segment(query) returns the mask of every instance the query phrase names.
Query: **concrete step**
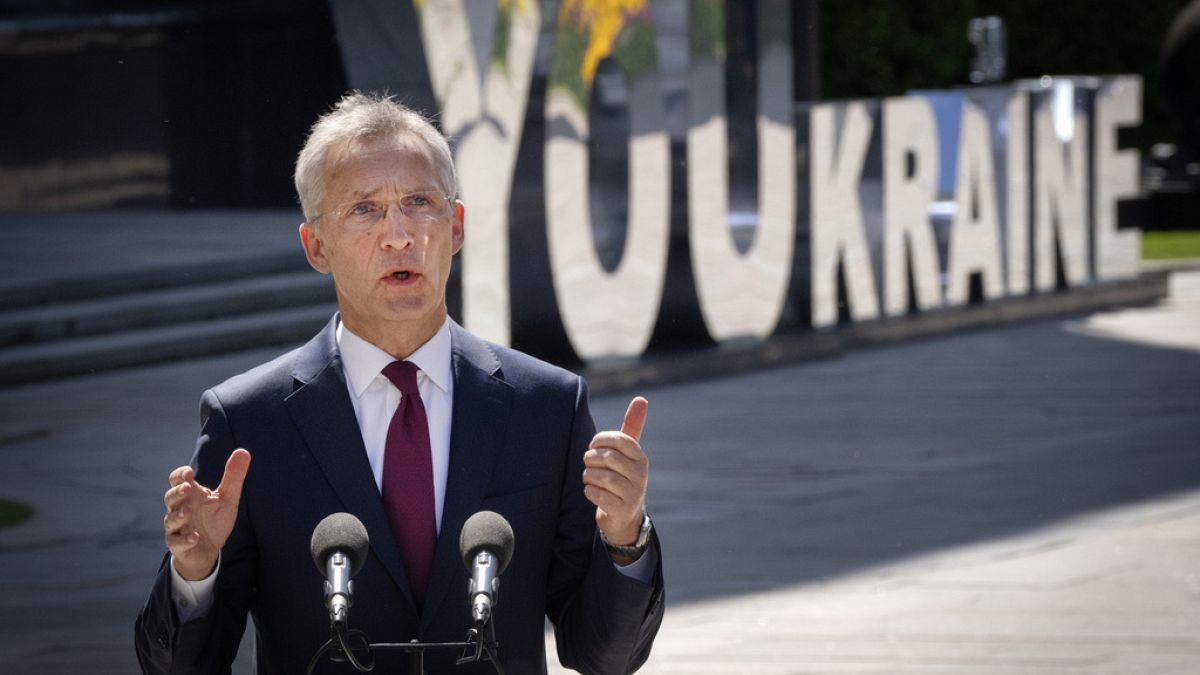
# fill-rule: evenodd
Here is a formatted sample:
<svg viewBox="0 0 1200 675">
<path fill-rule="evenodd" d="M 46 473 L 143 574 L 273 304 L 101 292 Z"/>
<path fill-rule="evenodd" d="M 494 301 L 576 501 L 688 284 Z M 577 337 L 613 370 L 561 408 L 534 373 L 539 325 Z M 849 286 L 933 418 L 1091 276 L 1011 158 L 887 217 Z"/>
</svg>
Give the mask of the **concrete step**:
<svg viewBox="0 0 1200 675">
<path fill-rule="evenodd" d="M 309 269 L 199 285 L 188 285 L 158 290 L 123 294 L 83 301 L 65 302 L 0 311 L 0 349 L 45 341 L 69 339 L 250 313 L 260 311 L 332 302 L 335 298 L 331 279 Z"/>
<path fill-rule="evenodd" d="M 0 350 L 0 386 L 4 386 L 178 359 L 204 356 L 266 346 L 297 344 L 311 337 L 329 320 L 336 310 L 335 302 L 317 304 L 131 330 L 30 344 Z"/>
<path fill-rule="evenodd" d="M 52 278 L 33 281 L 0 282 L 0 310 L 43 305 L 49 303 L 77 301 L 131 293 L 241 279 L 257 276 L 310 269 L 303 255 L 290 252 L 270 255 L 254 254 L 231 255 L 219 260 L 191 261 L 164 265 L 112 270 L 75 275 L 65 272 Z"/>
</svg>

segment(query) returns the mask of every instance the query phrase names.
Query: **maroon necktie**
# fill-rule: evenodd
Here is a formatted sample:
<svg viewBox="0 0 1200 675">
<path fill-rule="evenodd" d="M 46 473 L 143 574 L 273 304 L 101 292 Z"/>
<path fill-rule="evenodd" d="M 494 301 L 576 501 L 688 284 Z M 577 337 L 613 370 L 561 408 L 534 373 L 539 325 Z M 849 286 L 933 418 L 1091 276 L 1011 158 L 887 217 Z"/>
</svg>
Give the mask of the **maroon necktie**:
<svg viewBox="0 0 1200 675">
<path fill-rule="evenodd" d="M 416 381 L 417 366 L 407 361 L 395 361 L 381 371 L 401 391 L 402 397 L 390 423 L 386 438 L 382 485 L 382 498 L 419 610 L 423 603 L 430 575 L 436 544 L 435 499 L 433 485 L 431 450 L 428 422 Z"/>
</svg>

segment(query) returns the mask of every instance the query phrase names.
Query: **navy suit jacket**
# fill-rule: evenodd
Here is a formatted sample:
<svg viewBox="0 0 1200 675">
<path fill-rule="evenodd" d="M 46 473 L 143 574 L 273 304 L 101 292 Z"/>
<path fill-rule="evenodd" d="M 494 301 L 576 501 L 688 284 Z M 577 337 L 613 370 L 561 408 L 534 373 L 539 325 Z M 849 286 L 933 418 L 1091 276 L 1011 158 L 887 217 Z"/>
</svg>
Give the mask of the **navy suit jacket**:
<svg viewBox="0 0 1200 675">
<path fill-rule="evenodd" d="M 232 450 L 243 446 L 253 455 L 234 529 L 223 550 L 212 608 L 203 617 L 178 625 L 171 596 L 167 556 L 134 629 L 139 662 L 146 673 L 228 673 L 250 614 L 256 625 L 256 660 L 258 673 L 300 674 L 329 634 L 328 613 L 323 603 L 323 577 L 310 558 L 309 543 L 314 526 L 329 513 L 348 511 L 363 521 L 370 538 L 370 555 L 355 579 L 350 626 L 364 630 L 373 642 L 461 642 L 469 628 L 468 577 L 457 547 L 463 521 L 479 510 L 497 511 L 513 525 L 516 548 L 503 576 L 494 618 L 501 660 L 511 674 L 545 673 L 544 617 L 554 622 L 560 662 L 583 672 L 626 673 L 643 664 L 662 619 L 663 593 L 661 562 L 651 586 L 619 574 L 595 532 L 594 508 L 582 495 L 582 456 L 595 431 L 582 378 L 516 351 L 484 342 L 452 323 L 453 409 L 449 470 L 440 532 L 424 612 L 418 612 L 362 443 L 335 341 L 336 318 L 305 346 L 206 391 L 201 400 L 202 429 L 192 463 L 201 485 L 216 487 Z M 426 672 L 492 673 L 490 663 L 454 667 L 455 649 L 427 653 Z M 377 652 L 376 673 L 406 673 L 404 652 Z M 325 662 L 315 672 L 350 673 L 352 666 Z"/>
</svg>

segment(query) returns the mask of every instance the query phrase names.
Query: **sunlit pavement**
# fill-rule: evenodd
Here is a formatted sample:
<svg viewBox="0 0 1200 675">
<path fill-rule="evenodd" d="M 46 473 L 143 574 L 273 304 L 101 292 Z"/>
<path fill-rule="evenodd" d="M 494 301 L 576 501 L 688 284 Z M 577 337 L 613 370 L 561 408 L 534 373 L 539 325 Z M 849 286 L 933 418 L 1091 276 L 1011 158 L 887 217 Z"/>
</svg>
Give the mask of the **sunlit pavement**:
<svg viewBox="0 0 1200 675">
<path fill-rule="evenodd" d="M 1194 673 L 1200 670 L 1200 569 L 1200 490 L 1076 517 L 1023 534 L 945 550 L 830 579 L 672 607 L 645 673 L 824 673 L 828 672 L 1003 673 Z"/>
<path fill-rule="evenodd" d="M 650 508 L 663 539 L 669 602 L 666 621 L 645 673 L 973 672 L 984 673 L 1200 673 L 1200 352 L 1200 273 L 1175 276 L 1172 296 L 1159 306 L 1006 327 L 847 353 L 838 359 L 640 392 L 652 402 L 645 443 L 652 460 Z M 0 495 L 34 505 L 34 519 L 0 534 L 0 671 L 18 673 L 135 673 L 131 626 L 161 557 L 162 494 L 168 470 L 188 460 L 197 430 L 197 399 L 203 388 L 280 352 L 274 349 L 0 390 Z M 614 394 L 593 402 L 599 425 L 617 425 L 628 396 Z"/>
</svg>

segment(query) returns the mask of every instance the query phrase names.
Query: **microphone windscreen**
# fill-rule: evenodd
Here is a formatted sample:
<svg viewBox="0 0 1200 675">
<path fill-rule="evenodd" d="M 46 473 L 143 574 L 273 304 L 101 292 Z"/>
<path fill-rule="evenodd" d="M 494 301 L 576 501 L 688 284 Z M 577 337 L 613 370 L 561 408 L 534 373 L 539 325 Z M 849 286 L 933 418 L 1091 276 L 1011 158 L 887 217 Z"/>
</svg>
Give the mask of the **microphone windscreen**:
<svg viewBox="0 0 1200 675">
<path fill-rule="evenodd" d="M 514 536 L 511 526 L 503 516 L 491 511 L 482 511 L 474 514 L 465 522 L 460 535 L 460 551 L 465 565 L 470 571 L 475 556 L 482 550 L 490 551 L 497 559 L 497 574 L 503 573 L 512 556 L 514 545 Z"/>
<path fill-rule="evenodd" d="M 310 550 L 314 561 L 323 577 L 326 572 L 326 564 L 330 556 L 337 551 L 345 553 L 350 560 L 352 577 L 360 570 L 368 555 L 369 539 L 365 527 L 358 518 L 348 513 L 334 513 L 323 519 L 314 529 L 310 545 Z"/>
</svg>

